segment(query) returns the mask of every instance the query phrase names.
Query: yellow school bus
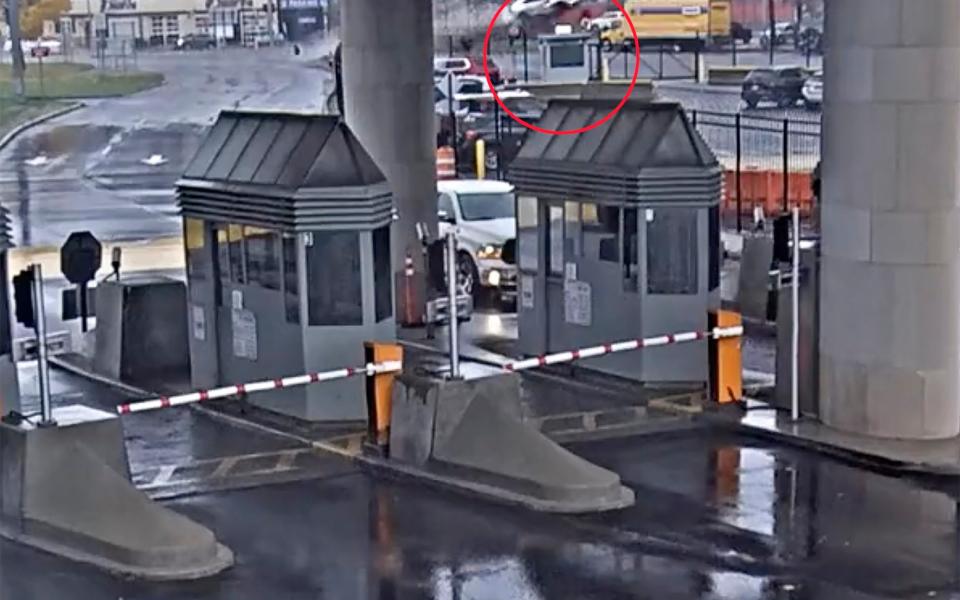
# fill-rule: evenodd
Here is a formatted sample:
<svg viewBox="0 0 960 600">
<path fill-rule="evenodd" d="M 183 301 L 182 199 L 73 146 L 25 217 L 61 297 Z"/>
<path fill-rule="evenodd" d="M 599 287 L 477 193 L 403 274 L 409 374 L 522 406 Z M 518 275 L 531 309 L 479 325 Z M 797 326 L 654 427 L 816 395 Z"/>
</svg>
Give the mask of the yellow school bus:
<svg viewBox="0 0 960 600">
<path fill-rule="evenodd" d="M 628 0 L 623 4 L 632 21 L 641 44 L 676 44 L 686 48 L 701 47 L 708 42 L 721 43 L 731 39 L 731 0 Z M 617 26 L 606 31 L 601 36 L 605 43 L 616 45 L 632 42 L 632 34 L 628 25 L 621 21 Z"/>
</svg>

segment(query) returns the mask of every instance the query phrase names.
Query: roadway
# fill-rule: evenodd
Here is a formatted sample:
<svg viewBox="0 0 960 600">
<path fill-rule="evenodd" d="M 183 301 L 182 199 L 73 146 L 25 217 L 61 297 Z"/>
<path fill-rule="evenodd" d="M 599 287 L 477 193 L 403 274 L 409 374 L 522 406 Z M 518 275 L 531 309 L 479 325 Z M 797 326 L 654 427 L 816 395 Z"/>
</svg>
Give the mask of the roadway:
<svg viewBox="0 0 960 600">
<path fill-rule="evenodd" d="M 138 56 L 138 68 L 164 73 L 166 84 L 132 96 L 85 101 L 85 107 L 27 131 L 0 151 L 0 193 L 13 218 L 13 235 L 18 246 L 58 246 L 72 230 L 88 228 L 105 241 L 142 240 L 180 234 L 172 188 L 220 110 L 234 108 L 247 109 L 302 110 L 319 109 L 327 94 L 327 74 L 309 66 L 322 46 L 295 58 L 287 48 L 243 49 L 185 53 L 169 52 L 145 53 Z M 142 162 L 157 153 L 163 160 L 153 166 Z"/>
<path fill-rule="evenodd" d="M 236 552 L 237 564 L 232 570 L 205 581 L 157 584 L 116 579 L 105 573 L 0 540 L 0 597 L 40 600 L 113 598 L 140 599 L 375 599 L 612 599 L 625 598 L 758 600 L 762 599 L 861 600 L 872 598 L 949 598 L 958 588 L 957 490 L 885 476 L 814 454 L 729 435 L 695 431 L 682 434 L 584 443 L 571 447 L 586 457 L 618 472 L 639 498 L 635 507 L 605 514 L 581 516 L 544 515 L 370 475 L 344 457 L 324 455 L 292 482 L 221 491 L 203 491 L 165 501 L 166 505 L 210 527 Z M 125 417 L 127 445 L 136 478 L 154 465 L 261 451 L 268 462 L 296 448 L 289 440 L 233 427 L 185 408 Z M 106 408 L 123 396 L 56 372 L 54 390 L 60 401 L 83 402 Z M 210 470 L 192 476 L 213 478 Z"/>
</svg>

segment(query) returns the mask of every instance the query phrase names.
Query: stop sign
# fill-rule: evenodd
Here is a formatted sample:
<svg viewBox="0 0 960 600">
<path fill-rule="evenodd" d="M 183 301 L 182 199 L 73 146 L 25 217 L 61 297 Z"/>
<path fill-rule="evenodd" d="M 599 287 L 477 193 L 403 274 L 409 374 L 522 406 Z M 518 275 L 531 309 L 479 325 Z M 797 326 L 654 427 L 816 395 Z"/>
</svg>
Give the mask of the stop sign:
<svg viewBox="0 0 960 600">
<path fill-rule="evenodd" d="M 61 271 L 70 283 L 78 285 L 86 283 L 94 278 L 101 265 L 102 259 L 102 246 L 90 231 L 80 231 L 71 233 L 61 249 L 60 255 L 61 261 Z"/>
</svg>

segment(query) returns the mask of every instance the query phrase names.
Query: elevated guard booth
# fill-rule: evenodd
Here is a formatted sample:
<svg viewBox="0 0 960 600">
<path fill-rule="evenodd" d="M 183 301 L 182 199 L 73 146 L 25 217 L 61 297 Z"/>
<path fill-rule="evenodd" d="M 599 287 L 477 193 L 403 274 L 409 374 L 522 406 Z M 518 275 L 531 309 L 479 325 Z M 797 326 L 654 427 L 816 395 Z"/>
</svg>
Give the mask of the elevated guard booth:
<svg viewBox="0 0 960 600">
<path fill-rule="evenodd" d="M 541 81 L 548 83 L 586 83 L 596 71 L 595 53 L 591 50 L 591 42 L 595 41 L 596 37 L 588 33 L 557 33 L 538 36 L 538 46 L 540 54 L 541 68 Z"/>
<path fill-rule="evenodd" d="M 363 341 L 396 338 L 390 245 L 392 198 L 384 176 L 339 117 L 269 112 L 222 112 L 177 186 L 184 222 L 187 265 L 192 384 L 199 389 L 364 364 Z M 352 378 L 311 386 L 255 394 L 249 401 L 273 410 L 311 420 L 339 421 L 365 419 L 364 380 Z"/>
<path fill-rule="evenodd" d="M 519 348 L 524 354 L 535 355 L 610 342 L 708 328 L 708 310 L 719 308 L 719 208 L 721 173 L 718 162 L 677 104 L 629 101 L 615 117 L 585 134 L 549 135 L 530 131 L 507 176 L 517 189 L 519 296 Z M 585 366 L 646 383 L 702 383 L 710 379 L 707 344 L 680 344 L 592 359 Z M 539 124 L 552 131 L 582 128 L 606 116 L 620 99 L 607 100 L 558 100 L 551 102 Z"/>
</svg>

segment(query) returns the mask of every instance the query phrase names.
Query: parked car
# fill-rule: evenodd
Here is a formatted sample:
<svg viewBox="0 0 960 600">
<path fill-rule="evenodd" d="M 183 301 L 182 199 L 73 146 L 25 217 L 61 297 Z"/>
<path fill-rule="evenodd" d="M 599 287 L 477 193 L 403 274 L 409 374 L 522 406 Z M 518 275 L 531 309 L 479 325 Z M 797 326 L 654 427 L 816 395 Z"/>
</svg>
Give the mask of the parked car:
<svg viewBox="0 0 960 600">
<path fill-rule="evenodd" d="M 805 81 L 802 90 L 803 97 L 805 106 L 809 109 L 813 110 L 821 107 L 823 100 L 823 75 L 822 71 L 817 71 Z"/>
<path fill-rule="evenodd" d="M 799 52 L 814 54 L 823 54 L 823 33 L 822 26 L 806 26 L 801 30 L 797 45 Z"/>
<path fill-rule="evenodd" d="M 773 45 L 777 47 L 786 45 L 793 46 L 796 36 L 797 27 L 795 23 L 791 22 L 777 22 L 774 27 L 774 38 Z M 771 42 L 771 37 L 769 27 L 762 29 L 759 35 L 759 44 L 764 49 L 769 49 Z"/>
<path fill-rule="evenodd" d="M 558 8 L 575 6 L 581 0 L 514 0 L 501 14 L 501 20 L 507 24 L 512 23 L 522 16 L 548 15 Z"/>
<path fill-rule="evenodd" d="M 471 61 L 463 57 L 434 57 L 434 74 L 435 78 L 440 78 L 450 73 L 457 74 L 466 73 L 471 67 Z"/>
<path fill-rule="evenodd" d="M 35 40 L 21 40 L 20 46 L 26 56 L 36 55 L 34 50 L 38 48 L 45 48 L 44 56 L 62 54 L 62 44 L 60 40 L 52 38 L 39 38 Z M 11 41 L 8 38 L 3 45 L 3 52 L 10 53 L 12 49 Z"/>
<path fill-rule="evenodd" d="M 481 57 L 434 57 L 434 74 L 435 80 L 443 77 L 448 74 L 461 75 L 470 75 L 486 78 Z M 488 66 L 491 79 L 495 85 L 499 85 L 502 81 L 502 76 L 500 68 L 492 57 L 488 57 Z"/>
<path fill-rule="evenodd" d="M 516 268 L 503 262 L 501 256 L 503 244 L 516 236 L 514 187 L 507 182 L 488 180 L 440 180 L 438 184 L 438 208 L 439 232 L 442 236 L 452 229 L 457 232 L 458 248 L 458 292 L 477 296 L 485 290 L 497 293 L 502 301 L 514 301 L 516 297 Z"/>
<path fill-rule="evenodd" d="M 755 108 L 762 102 L 772 102 L 782 108 L 793 106 L 803 99 L 802 90 L 806 77 L 803 68 L 790 66 L 782 67 L 758 68 L 751 71 L 746 77 L 742 86 L 742 98 L 749 108 Z"/>
<path fill-rule="evenodd" d="M 581 21 L 581 25 L 584 30 L 595 32 L 608 30 L 618 26 L 622 19 L 622 13 L 618 10 L 613 11 L 608 11 L 599 16 L 592 18 L 586 17 Z"/>
<path fill-rule="evenodd" d="M 187 34 L 177 38 L 176 47 L 179 50 L 203 50 L 216 48 L 217 44 L 213 36 L 206 34 Z"/>
</svg>

